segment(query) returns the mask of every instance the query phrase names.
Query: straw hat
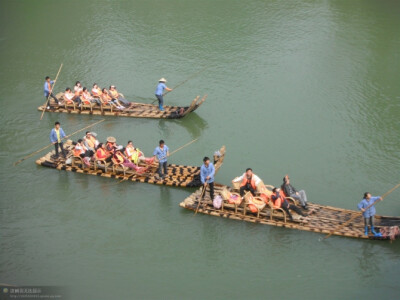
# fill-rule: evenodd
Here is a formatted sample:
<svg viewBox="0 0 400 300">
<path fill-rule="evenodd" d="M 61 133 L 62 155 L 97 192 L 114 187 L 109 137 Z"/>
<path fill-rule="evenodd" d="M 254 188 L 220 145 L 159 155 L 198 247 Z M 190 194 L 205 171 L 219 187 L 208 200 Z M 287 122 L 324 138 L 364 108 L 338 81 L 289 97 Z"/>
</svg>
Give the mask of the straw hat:
<svg viewBox="0 0 400 300">
<path fill-rule="evenodd" d="M 167 81 L 164 77 L 160 79 L 159 82 L 163 82 L 166 83 Z"/>
<path fill-rule="evenodd" d="M 107 142 L 114 143 L 116 142 L 116 139 L 113 137 L 107 137 Z"/>
</svg>

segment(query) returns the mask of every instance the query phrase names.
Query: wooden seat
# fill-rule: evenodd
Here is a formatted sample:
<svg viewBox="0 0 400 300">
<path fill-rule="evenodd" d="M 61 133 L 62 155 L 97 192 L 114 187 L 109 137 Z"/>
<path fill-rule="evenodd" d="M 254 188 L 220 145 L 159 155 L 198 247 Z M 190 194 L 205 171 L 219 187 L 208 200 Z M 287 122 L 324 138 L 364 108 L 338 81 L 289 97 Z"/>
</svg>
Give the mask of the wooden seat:
<svg viewBox="0 0 400 300">
<path fill-rule="evenodd" d="M 113 105 L 111 103 L 107 103 L 100 97 L 99 99 L 101 103 L 100 110 L 101 108 L 101 112 L 103 112 L 105 110 L 110 110 L 108 111 L 113 112 Z"/>
<path fill-rule="evenodd" d="M 225 188 L 221 191 L 221 196 L 223 200 L 222 203 L 221 209 L 223 212 L 224 206 L 224 202 L 226 202 L 228 204 L 234 204 L 235 212 L 236 213 L 237 213 L 238 205 L 239 207 L 242 202 L 242 198 L 238 193 L 234 193 L 229 191 Z"/>
<path fill-rule="evenodd" d="M 261 211 L 265 208 L 266 204 L 263 199 L 260 198 L 252 195 L 251 192 L 247 192 L 244 197 L 245 201 L 244 206 L 244 216 L 246 213 L 247 207 L 255 207 L 257 210 L 257 218 L 259 218 L 260 214 Z"/>
<path fill-rule="evenodd" d="M 64 102 L 63 107 L 64 105 L 64 108 L 68 110 L 70 108 L 72 108 L 75 112 L 76 106 L 76 105 L 74 101 L 72 100 L 68 100 L 64 95 L 64 93 L 62 97 L 62 98 Z"/>
<path fill-rule="evenodd" d="M 81 108 L 80 106 L 81 111 L 85 109 L 89 109 L 92 113 L 93 112 L 93 108 L 96 104 L 96 103 L 84 101 L 82 101 Z"/>
</svg>

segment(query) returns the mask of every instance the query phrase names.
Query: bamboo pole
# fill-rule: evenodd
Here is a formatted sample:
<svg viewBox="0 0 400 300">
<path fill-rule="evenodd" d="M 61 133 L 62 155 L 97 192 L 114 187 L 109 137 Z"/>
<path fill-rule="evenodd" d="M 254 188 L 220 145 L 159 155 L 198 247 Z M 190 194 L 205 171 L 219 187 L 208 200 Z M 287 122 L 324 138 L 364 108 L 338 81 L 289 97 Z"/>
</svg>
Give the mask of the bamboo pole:
<svg viewBox="0 0 400 300">
<path fill-rule="evenodd" d="M 27 159 L 38 153 L 39 153 L 44 150 L 52 146 L 53 145 L 52 143 L 48 145 L 26 156 L 18 161 L 14 163 L 14 166 L 18 165 L 18 164 Z M 83 128 L 74 132 L 71 134 L 64 137 L 63 139 L 66 139 L 82 131 L 98 124 L 104 121 L 106 119 L 103 119 L 99 121 Z"/>
<path fill-rule="evenodd" d="M 197 72 L 193 74 L 189 77 L 186 79 L 182 81 L 172 88 L 172 90 L 174 90 L 185 83 L 192 78 L 203 72 L 207 69 L 208 69 L 208 67 L 204 67 L 204 68 Z M 167 95 L 170 92 L 168 91 L 164 93 L 163 96 Z M 157 99 L 152 102 L 153 105 L 157 100 Z"/>
<path fill-rule="evenodd" d="M 197 207 L 195 211 L 194 216 L 196 215 L 200 206 L 201 200 L 202 200 L 205 193 L 206 189 L 208 185 L 208 183 L 207 183 L 203 186 L 203 190 L 199 199 L 199 201 Z"/>
<path fill-rule="evenodd" d="M 40 116 L 40 120 L 42 120 L 44 113 L 46 109 L 46 104 L 49 102 L 50 96 L 52 92 L 57 81 L 58 77 L 63 65 L 63 63 L 61 63 L 60 67 L 57 74 L 50 92 L 48 97 L 44 105 L 44 106 L 41 117 Z"/>
<path fill-rule="evenodd" d="M 358 214 L 356 214 L 344 223 L 335 229 L 333 230 L 327 235 L 323 238 L 325 239 L 329 238 L 334 232 L 335 231 L 337 231 L 341 229 L 350 223 L 350 222 L 361 215 Z M 365 212 L 367 210 L 374 205 L 378 204 L 381 201 L 395 190 L 399 187 L 400 187 L 400 183 L 394 187 L 383 195 L 379 200 L 369 205 L 365 208 Z"/>
</svg>

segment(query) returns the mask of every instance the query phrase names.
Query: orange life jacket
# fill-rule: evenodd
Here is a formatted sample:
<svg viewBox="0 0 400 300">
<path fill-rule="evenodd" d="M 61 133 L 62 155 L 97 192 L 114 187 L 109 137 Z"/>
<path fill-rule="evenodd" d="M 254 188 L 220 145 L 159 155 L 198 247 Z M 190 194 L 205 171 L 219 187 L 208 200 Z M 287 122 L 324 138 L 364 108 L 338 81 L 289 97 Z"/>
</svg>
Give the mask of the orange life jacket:
<svg viewBox="0 0 400 300">
<path fill-rule="evenodd" d="M 282 193 L 281 194 L 281 190 L 279 193 L 281 195 L 274 200 L 273 201 L 274 206 L 280 208 L 282 207 L 282 205 L 286 200 Z M 277 193 L 273 194 L 276 198 L 276 194 Z"/>
<path fill-rule="evenodd" d="M 256 190 L 256 186 L 255 181 L 253 176 L 252 175 L 250 180 L 248 180 L 247 175 L 245 175 L 240 186 L 242 187 L 247 185 L 249 183 L 252 187 L 255 191 Z"/>
<path fill-rule="evenodd" d="M 85 152 L 84 147 L 85 146 L 81 145 L 81 149 L 77 149 L 75 146 L 74 151 L 74 156 L 80 156 L 80 154 L 84 154 Z"/>
</svg>

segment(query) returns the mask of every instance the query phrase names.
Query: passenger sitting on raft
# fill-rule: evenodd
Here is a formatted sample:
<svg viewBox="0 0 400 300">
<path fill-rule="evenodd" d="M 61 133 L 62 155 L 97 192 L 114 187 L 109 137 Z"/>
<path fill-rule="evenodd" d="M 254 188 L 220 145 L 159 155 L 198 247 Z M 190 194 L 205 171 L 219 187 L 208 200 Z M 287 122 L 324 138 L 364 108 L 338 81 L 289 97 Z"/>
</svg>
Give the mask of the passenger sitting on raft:
<svg viewBox="0 0 400 300">
<path fill-rule="evenodd" d="M 80 82 L 81 81 L 76 81 L 76 83 L 74 87 L 74 93 L 78 93 L 78 95 L 81 95 L 83 91 L 82 86 Z"/>
<path fill-rule="evenodd" d="M 81 104 L 81 100 L 79 96 L 74 95 L 69 87 L 65 89 L 64 98 L 66 102 L 67 100 L 67 103 L 75 102 L 79 105 Z"/>
<path fill-rule="evenodd" d="M 109 88 L 109 95 L 111 96 L 112 100 L 117 100 L 125 106 L 128 107 L 132 104 L 127 100 L 119 93 L 114 85 L 111 85 Z"/>
<path fill-rule="evenodd" d="M 97 159 L 107 161 L 105 162 L 110 162 L 112 157 L 111 153 L 106 150 L 106 146 L 102 143 L 100 143 L 97 148 L 96 155 Z"/>
<path fill-rule="evenodd" d="M 128 143 L 126 147 L 125 148 L 125 153 L 126 155 L 134 164 L 139 165 L 140 162 L 144 162 L 147 164 L 151 164 L 153 163 L 155 158 L 154 157 L 150 158 L 146 158 L 143 153 L 142 151 L 141 151 L 137 148 L 135 148 L 132 142 L 133 141 L 128 141 Z"/>
<path fill-rule="evenodd" d="M 91 94 L 89 92 L 85 86 L 82 91 L 81 99 L 85 104 L 96 103 L 99 105 L 101 105 L 101 103 L 99 99 L 93 98 Z"/>
<path fill-rule="evenodd" d="M 96 83 L 94 83 L 92 88 L 91 92 L 93 96 L 93 97 L 98 99 L 100 98 L 102 93 L 101 90 Z"/>
<path fill-rule="evenodd" d="M 83 143 L 86 148 L 93 151 L 93 153 L 99 144 L 99 142 L 96 138 L 97 134 L 96 133 L 87 131 L 85 136 L 83 138 Z"/>
<path fill-rule="evenodd" d="M 106 146 L 106 150 L 111 153 L 114 154 L 116 150 L 122 150 L 123 148 L 123 146 L 118 146 L 116 143 L 116 139 L 113 137 L 108 137 L 107 140 Z"/>
<path fill-rule="evenodd" d="M 82 139 L 79 139 L 76 144 L 74 150 L 74 156 L 82 158 L 84 163 L 88 166 L 90 166 L 90 161 L 94 154 L 94 151 L 90 150 L 89 150 L 84 146 L 83 141 Z"/>
<path fill-rule="evenodd" d="M 256 192 L 257 186 L 261 181 L 261 180 L 257 175 L 253 173 L 251 168 L 247 168 L 245 173 L 243 175 L 232 180 L 232 183 L 241 182 L 240 189 L 240 193 L 241 197 L 243 197 L 245 193 L 245 191 L 250 191 L 254 197 Z"/>
<path fill-rule="evenodd" d="M 120 109 L 121 110 L 125 108 L 115 99 L 113 100 L 109 94 L 106 88 L 103 88 L 102 90 L 101 99 L 105 104 L 109 104 L 112 105 L 118 109 Z"/>
<path fill-rule="evenodd" d="M 293 221 L 293 218 L 289 210 L 295 211 L 298 214 L 304 217 L 308 216 L 307 214 L 303 213 L 301 209 L 296 206 L 292 204 L 289 204 L 285 197 L 280 193 L 280 189 L 275 187 L 272 191 L 273 193 L 271 196 L 272 203 L 274 208 L 281 208 L 288 214 L 291 221 Z"/>
<path fill-rule="evenodd" d="M 146 169 L 147 168 L 137 166 L 137 165 L 133 163 L 123 155 L 121 151 L 117 150 L 112 157 L 112 162 L 116 165 L 118 165 L 122 164 L 123 166 L 136 171 L 139 173 L 143 173 Z"/>
</svg>

